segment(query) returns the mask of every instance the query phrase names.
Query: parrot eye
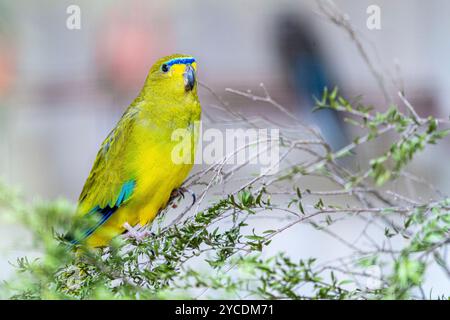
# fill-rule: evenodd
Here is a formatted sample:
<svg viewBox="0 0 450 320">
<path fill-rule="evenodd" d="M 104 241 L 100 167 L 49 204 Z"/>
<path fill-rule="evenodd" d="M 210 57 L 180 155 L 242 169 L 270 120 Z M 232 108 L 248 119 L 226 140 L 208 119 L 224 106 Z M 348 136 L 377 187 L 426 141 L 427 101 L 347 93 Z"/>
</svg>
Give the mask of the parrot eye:
<svg viewBox="0 0 450 320">
<path fill-rule="evenodd" d="M 164 73 L 168 72 L 169 70 L 169 66 L 166 64 L 162 64 L 161 69 Z"/>
</svg>

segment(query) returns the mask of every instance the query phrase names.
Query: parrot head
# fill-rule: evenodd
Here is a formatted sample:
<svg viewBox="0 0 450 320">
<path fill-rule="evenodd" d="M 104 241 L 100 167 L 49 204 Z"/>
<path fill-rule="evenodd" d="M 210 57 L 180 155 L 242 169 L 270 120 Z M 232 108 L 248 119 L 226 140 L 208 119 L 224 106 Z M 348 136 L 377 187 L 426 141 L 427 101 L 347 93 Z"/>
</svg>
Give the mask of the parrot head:
<svg viewBox="0 0 450 320">
<path fill-rule="evenodd" d="M 166 97 L 176 96 L 178 97 L 192 94 L 196 95 L 197 88 L 196 87 L 197 82 L 196 75 L 197 67 L 196 60 L 192 56 L 179 54 L 176 54 L 168 56 L 159 59 L 152 67 L 146 81 L 146 86 L 150 86 L 152 92 L 157 91 L 160 93 L 164 93 Z"/>
</svg>

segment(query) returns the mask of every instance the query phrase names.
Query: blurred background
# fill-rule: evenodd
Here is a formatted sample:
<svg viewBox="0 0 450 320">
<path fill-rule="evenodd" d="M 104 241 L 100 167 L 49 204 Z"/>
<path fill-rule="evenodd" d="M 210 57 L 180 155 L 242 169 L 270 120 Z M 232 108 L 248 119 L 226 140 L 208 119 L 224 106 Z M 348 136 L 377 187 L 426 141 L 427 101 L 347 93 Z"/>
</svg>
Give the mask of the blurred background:
<svg viewBox="0 0 450 320">
<path fill-rule="evenodd" d="M 276 100 L 320 129 L 333 148 L 338 148 L 351 139 L 351 133 L 339 116 L 331 112 L 311 115 L 312 95 L 319 96 L 324 86 L 332 87 L 337 84 L 347 97 L 364 94 L 364 100 L 385 111 L 387 107 L 376 83 L 352 42 L 344 32 L 319 15 L 314 0 L 234 0 L 222 1 L 200 0 L 168 1 L 145 0 L 49 1 L 6 1 L 0 0 L 0 176 L 7 184 L 20 187 L 30 199 L 37 197 L 48 199 L 63 197 L 75 202 L 87 176 L 100 144 L 140 89 L 150 67 L 157 58 L 172 53 L 194 54 L 198 61 L 200 79 L 229 101 L 233 107 L 254 114 L 263 113 L 269 117 L 274 110 L 224 92 L 225 88 L 257 90 L 262 81 Z M 345 12 L 364 40 L 377 65 L 388 75 L 387 84 L 395 95 L 395 88 L 402 87 L 420 114 L 447 117 L 450 112 L 450 2 L 446 0 L 369 0 L 336 0 L 336 4 Z M 435 157 L 420 156 L 412 169 L 435 183 L 443 190 L 450 190 L 450 174 L 446 168 L 450 150 L 448 146 L 433 150 Z M 381 7 L 381 30 L 369 30 L 366 25 L 368 6 L 373 4 Z M 80 29 L 69 30 L 66 25 L 69 5 L 78 5 L 81 10 Z M 0 256 L 0 279 L 6 278 L 9 272 L 7 258 L 16 254 L 10 250 Z M 200 89 L 200 98 L 206 111 L 214 99 L 208 91 Z M 10 227 L 0 226 L 0 239 L 3 248 L 9 240 Z M 306 248 L 304 254 L 327 248 L 319 242 L 314 249 Z"/>
</svg>

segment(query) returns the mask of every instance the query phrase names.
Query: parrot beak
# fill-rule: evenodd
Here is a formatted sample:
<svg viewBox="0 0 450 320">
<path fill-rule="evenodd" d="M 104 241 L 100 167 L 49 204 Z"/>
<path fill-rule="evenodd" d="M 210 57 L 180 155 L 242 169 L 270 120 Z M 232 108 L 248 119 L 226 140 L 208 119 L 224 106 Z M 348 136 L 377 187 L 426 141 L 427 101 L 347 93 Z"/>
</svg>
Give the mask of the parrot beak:
<svg viewBox="0 0 450 320">
<path fill-rule="evenodd" d="M 191 65 L 189 63 L 186 67 L 184 74 L 183 73 L 185 88 L 186 92 L 191 91 L 194 87 L 196 82 L 195 71 Z"/>
</svg>

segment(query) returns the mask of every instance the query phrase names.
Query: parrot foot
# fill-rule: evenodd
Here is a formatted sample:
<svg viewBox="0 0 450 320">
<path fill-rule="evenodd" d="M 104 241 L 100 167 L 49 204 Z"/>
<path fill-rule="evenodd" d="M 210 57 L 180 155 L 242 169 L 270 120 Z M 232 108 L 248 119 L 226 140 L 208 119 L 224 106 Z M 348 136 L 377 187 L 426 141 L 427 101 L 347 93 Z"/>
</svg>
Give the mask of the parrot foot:
<svg viewBox="0 0 450 320">
<path fill-rule="evenodd" d="M 128 231 L 125 235 L 125 237 L 134 239 L 138 242 L 142 242 L 146 238 L 153 235 L 153 233 L 146 229 L 141 231 L 140 232 L 139 227 L 133 227 L 127 222 L 122 226 Z"/>
<path fill-rule="evenodd" d="M 183 200 L 185 197 L 184 193 L 189 193 L 191 196 L 193 200 L 191 207 L 196 201 L 196 197 L 195 193 L 188 189 L 183 187 L 179 187 L 181 188 L 174 189 L 171 194 L 169 202 L 171 202 L 175 199 L 179 197 L 181 197 Z M 176 207 L 176 204 L 175 205 Z"/>
</svg>

